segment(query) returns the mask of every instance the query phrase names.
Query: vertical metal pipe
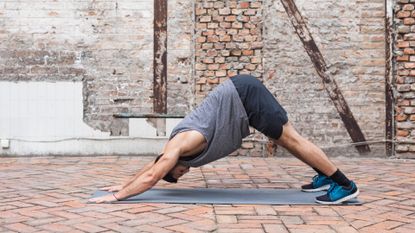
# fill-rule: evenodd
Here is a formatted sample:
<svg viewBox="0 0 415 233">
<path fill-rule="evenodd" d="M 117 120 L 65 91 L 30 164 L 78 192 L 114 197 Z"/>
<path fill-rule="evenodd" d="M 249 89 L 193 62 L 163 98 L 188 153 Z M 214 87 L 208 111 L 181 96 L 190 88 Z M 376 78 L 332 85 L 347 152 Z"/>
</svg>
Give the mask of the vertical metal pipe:
<svg viewBox="0 0 415 233">
<path fill-rule="evenodd" d="M 153 62 L 154 82 L 153 92 L 154 97 L 153 104 L 153 111 L 156 113 L 167 113 L 167 0 L 154 0 L 154 58 Z"/>
<path fill-rule="evenodd" d="M 385 0 L 385 57 L 386 61 L 385 66 L 385 114 L 386 112 L 385 121 L 385 131 L 386 143 L 385 148 L 387 156 L 394 156 L 394 149 L 395 145 L 393 141 L 395 133 L 394 118 L 394 99 L 393 92 L 394 74 L 393 51 L 394 42 L 393 21 L 394 16 L 393 14 L 394 0 Z"/>
</svg>

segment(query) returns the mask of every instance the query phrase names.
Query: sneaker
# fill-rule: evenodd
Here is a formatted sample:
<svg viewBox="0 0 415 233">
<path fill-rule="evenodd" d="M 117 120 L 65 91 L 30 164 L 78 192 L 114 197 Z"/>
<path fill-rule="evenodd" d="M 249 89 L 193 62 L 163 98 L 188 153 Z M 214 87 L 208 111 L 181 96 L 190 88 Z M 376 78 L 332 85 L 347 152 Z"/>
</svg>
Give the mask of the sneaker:
<svg viewBox="0 0 415 233">
<path fill-rule="evenodd" d="M 328 190 L 333 182 L 330 178 L 324 175 L 320 174 L 314 176 L 311 183 L 306 185 L 304 185 L 301 187 L 303 192 L 315 192 Z"/>
<path fill-rule="evenodd" d="M 332 184 L 326 194 L 321 196 L 316 197 L 315 201 L 318 203 L 323 204 L 339 204 L 343 202 L 347 201 L 356 197 L 359 195 L 359 190 L 356 185 L 352 180 L 351 183 L 348 187 L 341 186 L 334 182 Z"/>
</svg>

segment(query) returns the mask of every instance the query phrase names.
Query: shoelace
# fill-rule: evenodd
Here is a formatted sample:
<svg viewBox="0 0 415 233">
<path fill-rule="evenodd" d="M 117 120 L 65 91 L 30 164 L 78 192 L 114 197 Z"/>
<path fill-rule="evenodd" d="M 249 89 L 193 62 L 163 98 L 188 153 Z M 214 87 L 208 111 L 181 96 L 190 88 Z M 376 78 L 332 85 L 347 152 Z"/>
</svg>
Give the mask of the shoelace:
<svg viewBox="0 0 415 233">
<path fill-rule="evenodd" d="M 333 192 L 334 191 L 337 189 L 341 189 L 342 187 L 336 183 L 334 181 L 330 186 L 329 190 L 328 188 L 327 194 L 331 200 L 331 195 Z"/>
<path fill-rule="evenodd" d="M 313 182 L 313 184 L 316 184 L 320 176 L 318 173 L 317 175 L 316 175 L 312 178 Z"/>
<path fill-rule="evenodd" d="M 329 193 L 333 191 L 337 186 L 338 188 L 338 184 L 334 182 L 330 185 L 330 187 L 327 192 Z"/>
<path fill-rule="evenodd" d="M 316 183 L 317 180 L 319 175 L 315 175 L 312 179 L 314 184 L 315 183 Z"/>
</svg>

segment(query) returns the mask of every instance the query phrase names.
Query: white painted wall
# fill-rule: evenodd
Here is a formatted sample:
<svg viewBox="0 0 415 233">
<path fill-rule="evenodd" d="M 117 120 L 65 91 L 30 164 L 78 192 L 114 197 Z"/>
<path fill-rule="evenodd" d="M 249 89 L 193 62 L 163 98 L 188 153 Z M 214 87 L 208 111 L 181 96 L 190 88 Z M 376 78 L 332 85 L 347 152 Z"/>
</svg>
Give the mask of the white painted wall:
<svg viewBox="0 0 415 233">
<path fill-rule="evenodd" d="M 0 148 L 0 155 L 46 155 L 51 154 L 70 155 L 121 154 L 158 154 L 167 140 L 167 137 L 156 137 L 155 129 L 143 119 L 130 119 L 130 137 L 111 137 L 108 132 L 103 132 L 93 129 L 83 122 L 82 82 L 6 82 L 2 81 L 0 85 L 0 140 L 10 140 L 10 148 Z M 167 136 L 179 120 L 175 119 L 167 119 Z"/>
</svg>

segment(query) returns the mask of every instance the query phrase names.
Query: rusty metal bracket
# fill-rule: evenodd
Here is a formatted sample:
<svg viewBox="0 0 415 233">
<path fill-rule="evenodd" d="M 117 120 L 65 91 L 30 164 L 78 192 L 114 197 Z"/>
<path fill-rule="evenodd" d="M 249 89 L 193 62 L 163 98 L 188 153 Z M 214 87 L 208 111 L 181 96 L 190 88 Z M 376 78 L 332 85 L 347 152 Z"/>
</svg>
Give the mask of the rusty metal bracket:
<svg viewBox="0 0 415 233">
<path fill-rule="evenodd" d="M 330 76 L 326 63 L 306 24 L 295 3 L 294 0 L 281 0 L 281 2 L 284 7 L 293 26 L 313 64 L 318 74 L 322 79 L 324 87 L 335 106 L 353 142 L 362 142 L 366 141 L 365 137 L 351 111 L 334 78 Z M 366 153 L 371 151 L 368 145 L 360 145 L 355 148 L 361 153 Z"/>
</svg>

